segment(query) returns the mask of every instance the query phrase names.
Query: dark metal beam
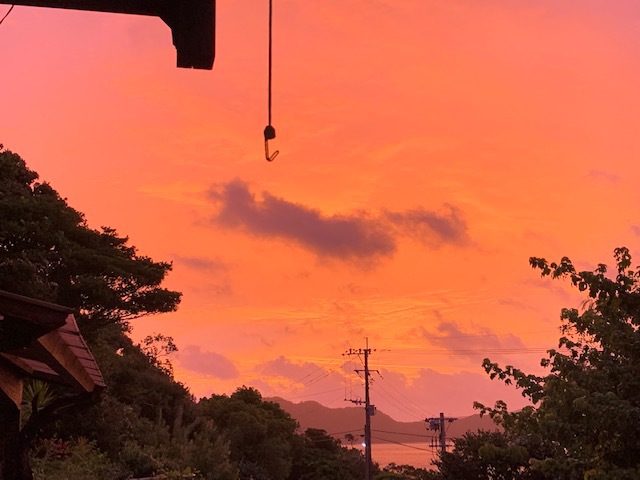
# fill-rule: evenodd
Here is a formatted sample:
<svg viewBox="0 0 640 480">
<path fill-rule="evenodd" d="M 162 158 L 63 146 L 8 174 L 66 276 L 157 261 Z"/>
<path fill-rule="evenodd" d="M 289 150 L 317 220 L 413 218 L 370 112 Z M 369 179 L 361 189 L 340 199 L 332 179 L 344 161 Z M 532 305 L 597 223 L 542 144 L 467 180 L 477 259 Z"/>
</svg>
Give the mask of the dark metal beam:
<svg viewBox="0 0 640 480">
<path fill-rule="evenodd" d="M 56 8 L 153 16 L 159 17 L 171 28 L 173 41 L 177 51 L 177 66 L 183 68 L 212 69 L 215 55 L 215 0 L 0 0 L 0 3 L 27 6 Z"/>
</svg>

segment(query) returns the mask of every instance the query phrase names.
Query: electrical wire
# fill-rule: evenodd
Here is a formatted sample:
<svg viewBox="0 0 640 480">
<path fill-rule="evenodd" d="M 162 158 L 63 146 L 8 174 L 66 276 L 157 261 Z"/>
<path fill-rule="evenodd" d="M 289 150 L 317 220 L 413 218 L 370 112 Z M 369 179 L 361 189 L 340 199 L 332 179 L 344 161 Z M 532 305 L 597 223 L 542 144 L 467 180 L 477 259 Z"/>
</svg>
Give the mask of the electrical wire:
<svg viewBox="0 0 640 480">
<path fill-rule="evenodd" d="M 372 429 L 372 432 L 382 433 L 386 433 L 400 435 L 408 436 L 417 437 L 425 439 L 433 437 L 430 435 L 426 435 L 407 433 L 399 432 L 395 432 L 382 430 L 378 430 Z"/>
<path fill-rule="evenodd" d="M 341 356 L 337 356 L 320 365 L 314 365 L 315 368 L 310 372 L 298 379 L 292 381 L 286 386 L 278 389 L 274 391 L 274 395 L 281 396 L 286 396 L 290 398 L 294 394 L 299 392 L 313 384 L 327 377 L 332 373 L 335 372 L 341 359 Z"/>
<path fill-rule="evenodd" d="M 305 398 L 312 397 L 319 395 L 341 391 L 343 390 L 341 386 L 340 388 L 319 392 L 315 392 L 315 393 L 296 396 L 289 396 L 288 400 L 293 400 Z"/>
<path fill-rule="evenodd" d="M 411 405 L 414 410 L 420 414 L 419 418 L 422 420 L 427 416 L 423 413 L 434 416 L 434 413 L 420 406 L 410 399 L 396 388 L 392 383 L 380 374 L 380 379 L 384 380 L 383 385 L 388 385 L 399 395 L 407 402 Z"/>
<path fill-rule="evenodd" d="M 404 447 L 410 448 L 422 451 L 431 451 L 430 449 L 426 448 L 417 447 L 413 445 L 407 444 L 404 443 L 391 440 L 382 438 L 380 437 L 372 436 L 373 439 L 379 440 L 385 442 L 391 443 L 403 446 Z"/>
<path fill-rule="evenodd" d="M 400 401 L 396 398 L 389 392 L 382 388 L 377 388 L 375 390 L 375 396 L 380 397 L 388 402 L 395 409 L 407 415 L 412 418 L 416 419 L 420 421 L 424 420 L 425 416 L 421 414 L 417 414 L 415 410 L 413 412 L 405 407 L 404 402 Z M 388 414 L 391 412 L 384 410 Z M 380 383 L 376 385 L 380 387 Z"/>
<path fill-rule="evenodd" d="M 4 16 L 0 20 L 0 25 L 1 25 L 11 12 L 15 6 L 15 5 L 16 4 L 12 5 L 11 6 Z"/>
<path fill-rule="evenodd" d="M 547 347 L 541 347 L 521 348 L 515 347 L 513 348 L 492 348 L 484 349 L 480 348 L 464 349 L 426 349 L 422 348 L 418 349 L 402 349 L 394 350 L 394 353 L 409 354 L 425 355 L 429 356 L 434 355 L 464 355 L 479 354 L 484 355 L 499 354 L 510 355 L 533 354 L 545 354 L 550 349 Z"/>
<path fill-rule="evenodd" d="M 362 437 L 363 435 L 359 433 L 362 430 L 358 429 L 351 429 L 353 430 L 344 431 L 340 432 L 328 433 L 328 435 L 333 436 L 345 434 L 350 433 L 356 433 L 358 437 Z"/>
</svg>

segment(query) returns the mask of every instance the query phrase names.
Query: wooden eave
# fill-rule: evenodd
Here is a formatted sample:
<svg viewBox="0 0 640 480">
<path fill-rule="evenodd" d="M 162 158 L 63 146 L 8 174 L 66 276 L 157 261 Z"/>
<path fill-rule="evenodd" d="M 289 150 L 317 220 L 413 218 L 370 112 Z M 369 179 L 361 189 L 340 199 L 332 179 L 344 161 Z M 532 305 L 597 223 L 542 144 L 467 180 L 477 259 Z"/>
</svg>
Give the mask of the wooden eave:
<svg viewBox="0 0 640 480">
<path fill-rule="evenodd" d="M 64 325 L 69 314 L 73 313 L 72 309 L 51 303 L 0 290 L 0 313 L 5 319 L 9 317 L 14 317 L 50 331 Z"/>
<path fill-rule="evenodd" d="M 105 386 L 104 380 L 93 356 L 80 333 L 71 309 L 0 291 L 0 325 L 10 319 L 12 328 L 17 325 L 21 327 L 20 336 L 31 335 L 27 342 L 22 340 L 17 346 L 1 349 L 0 354 L 5 363 L 7 362 L 21 375 L 63 384 L 82 391 L 92 392 Z M 0 339 L 0 345 L 11 345 L 10 341 Z M 0 329 L 0 333 L 7 336 L 10 329 Z"/>
</svg>

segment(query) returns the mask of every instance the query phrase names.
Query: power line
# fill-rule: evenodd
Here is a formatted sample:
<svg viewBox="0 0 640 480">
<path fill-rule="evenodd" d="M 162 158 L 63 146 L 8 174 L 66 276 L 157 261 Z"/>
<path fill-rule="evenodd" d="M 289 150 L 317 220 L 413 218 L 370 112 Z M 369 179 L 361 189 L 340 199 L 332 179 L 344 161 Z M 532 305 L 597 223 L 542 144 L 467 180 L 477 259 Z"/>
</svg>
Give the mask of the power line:
<svg viewBox="0 0 640 480">
<path fill-rule="evenodd" d="M 358 432 L 361 430 L 359 429 L 353 429 L 351 430 L 344 431 L 331 433 L 327 434 L 330 436 L 340 435 L 350 433 Z"/>
<path fill-rule="evenodd" d="M 408 448 L 412 448 L 417 450 L 430 452 L 432 450 L 425 448 L 417 447 L 413 445 L 406 444 L 401 442 L 394 441 L 389 439 L 385 439 L 380 437 L 372 437 L 374 438 L 381 441 L 395 444 L 403 446 Z"/>
<path fill-rule="evenodd" d="M 0 26 L 3 22 L 8 16 L 11 12 L 15 6 L 16 5 L 11 5 L 11 6 L 5 15 L 0 20 Z"/>
<path fill-rule="evenodd" d="M 427 439 L 428 438 L 432 438 L 432 435 L 423 434 L 425 435 L 417 434 L 400 432 L 396 432 L 381 430 L 377 430 L 373 429 L 372 432 L 385 433 L 400 435 L 416 437 Z"/>
<path fill-rule="evenodd" d="M 433 334 L 433 335 L 424 333 L 423 338 L 430 340 L 436 340 L 456 338 L 467 338 L 490 337 L 499 337 L 516 336 L 512 333 L 497 333 L 475 334 L 454 335 L 450 335 L 440 336 Z M 557 330 L 544 330 L 540 331 L 520 332 L 519 335 L 526 335 L 542 333 L 557 333 Z"/>
<path fill-rule="evenodd" d="M 500 354 L 511 354 L 515 355 L 524 354 L 544 354 L 551 348 L 547 347 L 538 347 L 522 348 L 515 347 L 511 348 L 491 348 L 455 349 L 431 349 L 427 350 L 423 349 L 399 349 L 396 353 L 405 354 L 432 355 L 464 355 L 479 354 L 483 355 Z"/>
<path fill-rule="evenodd" d="M 273 392 L 276 395 L 286 395 L 288 396 L 301 390 L 325 378 L 335 371 L 341 358 L 342 357 L 338 356 L 328 360 L 323 365 L 314 365 L 315 368 L 310 372 L 296 380 L 290 380 L 290 384 Z M 326 368 L 331 366 L 331 369 Z"/>
<path fill-rule="evenodd" d="M 432 415 L 433 413 L 421 407 L 414 402 L 396 388 L 391 382 L 387 380 L 384 376 L 380 375 L 380 378 L 386 382 L 383 383 L 388 385 L 415 408 L 416 412 L 418 412 L 421 414 L 417 417 L 421 419 L 425 416 L 421 413 L 425 412 Z"/>
<path fill-rule="evenodd" d="M 388 391 L 383 388 L 382 384 L 377 383 L 377 388 L 376 392 L 391 404 L 395 409 L 399 410 L 408 415 L 419 420 L 423 420 L 425 416 L 421 413 L 417 413 L 416 414 L 417 410 L 412 411 L 408 410 L 406 405 L 401 401 L 393 397 Z"/>
<path fill-rule="evenodd" d="M 296 396 L 293 397 L 289 396 L 289 399 L 297 399 L 311 397 L 328 393 L 332 393 L 344 390 L 341 388 L 335 388 L 337 389 L 333 389 L 320 392 L 315 392 L 315 393 Z"/>
</svg>

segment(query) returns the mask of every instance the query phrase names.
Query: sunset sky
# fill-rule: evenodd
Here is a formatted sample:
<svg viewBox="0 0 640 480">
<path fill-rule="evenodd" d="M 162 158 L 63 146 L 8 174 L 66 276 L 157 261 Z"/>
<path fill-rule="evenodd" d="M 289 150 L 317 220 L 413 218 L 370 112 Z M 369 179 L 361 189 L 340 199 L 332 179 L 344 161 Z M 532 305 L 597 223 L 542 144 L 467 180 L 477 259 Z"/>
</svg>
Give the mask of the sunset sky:
<svg viewBox="0 0 640 480">
<path fill-rule="evenodd" d="M 330 407 L 351 406 L 344 398 L 363 398 L 360 359 L 343 357 L 345 350 L 372 347 L 372 403 L 397 420 L 414 421 L 443 412 L 454 417 L 472 414 L 474 399 L 489 404 L 504 398 L 514 409 L 524 404 L 518 392 L 489 380 L 480 366 L 484 357 L 535 372 L 546 349 L 557 346 L 560 308 L 578 306 L 581 299 L 565 283 L 543 279 L 527 265 L 530 255 L 556 260 L 567 255 L 582 269 L 613 262 L 613 248 L 625 245 L 640 257 L 640 166 L 640 3 L 635 0 L 274 0 L 273 148 L 281 151 L 274 163 L 264 161 L 262 132 L 267 120 L 267 0 L 218 0 L 216 60 L 212 71 L 178 70 L 169 28 L 158 18 L 16 7 L 0 27 L 0 142 L 20 156 L 86 216 L 90 227 L 108 225 L 129 236 L 142 254 L 174 263 L 166 285 L 184 293 L 179 312 L 136 320 L 132 336 L 137 340 L 156 331 L 173 337 L 180 350 L 173 359 L 177 377 L 197 396 L 231 392 L 243 384 L 295 401 L 316 400 Z M 0 18 L 10 6 L 0 4 Z"/>
</svg>

